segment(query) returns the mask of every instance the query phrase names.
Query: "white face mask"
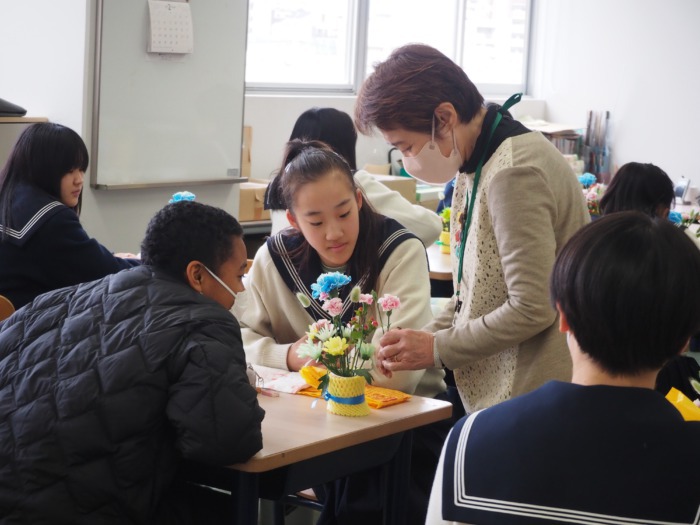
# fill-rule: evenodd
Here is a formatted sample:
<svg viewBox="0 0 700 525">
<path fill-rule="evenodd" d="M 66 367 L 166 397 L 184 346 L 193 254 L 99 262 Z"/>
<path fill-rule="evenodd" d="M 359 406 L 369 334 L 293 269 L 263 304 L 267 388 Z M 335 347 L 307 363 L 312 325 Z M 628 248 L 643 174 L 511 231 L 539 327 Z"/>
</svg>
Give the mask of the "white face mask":
<svg viewBox="0 0 700 525">
<path fill-rule="evenodd" d="M 235 302 L 238 294 L 232 290 L 229 286 L 224 283 L 222 279 L 221 279 L 205 265 L 202 265 L 213 278 L 217 281 L 233 296 Z"/>
<path fill-rule="evenodd" d="M 427 142 L 416 156 L 412 157 L 403 156 L 403 166 L 408 173 L 415 178 L 423 182 L 430 184 L 444 184 L 448 182 L 456 176 L 463 161 L 457 148 L 454 130 L 452 130 L 453 148 L 448 158 L 443 156 L 435 140 L 435 119 L 433 118 L 431 141 Z"/>
</svg>

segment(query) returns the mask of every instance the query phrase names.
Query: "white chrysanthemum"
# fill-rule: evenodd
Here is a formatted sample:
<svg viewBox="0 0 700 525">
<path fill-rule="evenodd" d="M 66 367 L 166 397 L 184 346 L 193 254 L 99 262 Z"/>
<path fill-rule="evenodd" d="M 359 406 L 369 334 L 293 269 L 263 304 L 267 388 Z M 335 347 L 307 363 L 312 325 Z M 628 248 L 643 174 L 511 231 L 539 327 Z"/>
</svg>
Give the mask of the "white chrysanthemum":
<svg viewBox="0 0 700 525">
<path fill-rule="evenodd" d="M 321 328 L 318 332 L 316 336 L 316 338 L 323 342 L 327 341 L 329 339 L 335 335 L 335 330 L 333 326 L 329 326 L 327 327 Z"/>
<path fill-rule="evenodd" d="M 297 353 L 298 356 L 303 358 L 306 357 L 310 358 L 314 360 L 318 360 L 323 350 L 322 343 L 320 342 L 316 343 L 306 342 L 299 346 Z"/>
<path fill-rule="evenodd" d="M 375 347 L 373 344 L 369 343 L 363 343 L 360 350 L 360 355 L 363 360 L 367 360 L 371 359 L 375 352 Z"/>
<path fill-rule="evenodd" d="M 342 327 L 341 332 L 341 336 L 349 340 L 351 339 L 352 329 L 350 326 L 346 325 Z"/>
</svg>

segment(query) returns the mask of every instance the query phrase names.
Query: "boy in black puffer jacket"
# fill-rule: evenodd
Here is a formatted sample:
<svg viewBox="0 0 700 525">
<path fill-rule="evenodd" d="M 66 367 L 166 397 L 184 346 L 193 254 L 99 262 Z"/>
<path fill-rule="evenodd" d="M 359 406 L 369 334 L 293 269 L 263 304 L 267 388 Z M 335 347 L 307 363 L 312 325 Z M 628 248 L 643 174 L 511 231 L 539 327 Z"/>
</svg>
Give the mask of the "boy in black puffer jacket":
<svg viewBox="0 0 700 525">
<path fill-rule="evenodd" d="M 173 513 L 169 502 L 178 500 L 178 519 L 197 516 L 202 523 L 204 509 L 183 509 L 183 500 L 194 505 L 198 497 L 173 484 L 181 457 L 220 466 L 245 461 L 262 447 L 261 422 L 265 414 L 257 402 L 255 389 L 248 382 L 239 325 L 229 311 L 241 290 L 247 256 L 239 223 L 225 211 L 195 202 L 179 202 L 166 206 L 151 220 L 142 247 L 143 265 L 96 281 L 43 294 L 0 325 L 0 523 L 156 523 Z"/>
</svg>

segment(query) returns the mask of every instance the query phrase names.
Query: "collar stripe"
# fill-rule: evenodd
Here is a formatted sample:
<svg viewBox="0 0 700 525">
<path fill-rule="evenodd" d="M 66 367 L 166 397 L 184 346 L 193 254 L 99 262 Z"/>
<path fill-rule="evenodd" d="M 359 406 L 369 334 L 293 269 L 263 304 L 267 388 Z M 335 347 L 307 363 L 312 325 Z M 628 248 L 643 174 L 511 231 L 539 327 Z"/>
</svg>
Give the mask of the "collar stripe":
<svg viewBox="0 0 700 525">
<path fill-rule="evenodd" d="M 481 411 L 472 414 L 465 422 L 456 445 L 453 475 L 454 486 L 453 503 L 456 507 L 466 508 L 486 512 L 493 512 L 561 522 L 590 525 L 700 525 L 700 506 L 693 522 L 679 522 L 659 521 L 593 513 L 562 508 L 544 506 L 472 496 L 467 495 L 467 483 L 465 477 L 465 470 L 462 466 L 467 462 L 466 450 L 470 432 L 475 420 Z"/>
<path fill-rule="evenodd" d="M 18 239 L 22 239 L 41 218 L 54 208 L 58 206 L 64 206 L 60 201 L 53 201 L 41 208 L 24 226 L 20 231 L 0 225 L 0 232 L 4 232 L 9 236 Z"/>
</svg>

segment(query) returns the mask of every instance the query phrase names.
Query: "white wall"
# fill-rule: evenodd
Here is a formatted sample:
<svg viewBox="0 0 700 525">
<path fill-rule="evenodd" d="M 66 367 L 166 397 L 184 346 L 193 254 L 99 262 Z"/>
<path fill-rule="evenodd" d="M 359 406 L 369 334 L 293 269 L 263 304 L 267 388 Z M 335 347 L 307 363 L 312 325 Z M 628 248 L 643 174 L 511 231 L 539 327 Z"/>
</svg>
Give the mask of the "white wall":
<svg viewBox="0 0 700 525">
<path fill-rule="evenodd" d="M 315 106 L 335 108 L 354 116 L 355 96 L 329 96 L 325 97 L 266 95 L 246 95 L 244 120 L 245 124 L 253 127 L 253 146 L 251 152 L 251 177 L 268 179 L 278 168 L 282 160 L 284 145 L 288 139 L 297 118 L 303 111 Z M 389 148 L 380 134 L 376 133 L 370 137 L 359 135 L 357 147 L 357 162 L 359 169 L 366 164 L 386 164 Z M 523 99 L 511 112 L 516 116 L 530 115 L 535 118 L 543 118 L 545 109 L 543 100 Z M 492 101 L 503 102 L 504 99 L 491 98 Z"/>
<path fill-rule="evenodd" d="M 700 34 L 697 29 L 700 18 L 700 2 L 694 0 L 536 0 L 531 95 L 546 100 L 548 120 L 575 124 L 584 127 L 588 110 L 610 110 L 612 122 L 611 135 L 613 163 L 619 165 L 632 161 L 651 162 L 661 167 L 674 180 L 684 175 L 700 187 L 700 168 L 694 152 L 695 134 L 700 116 L 700 108 L 695 97 L 700 90 Z"/>
<path fill-rule="evenodd" d="M 95 0 L 0 0 L 0 18 L 2 25 L 0 36 L 0 97 L 20 105 L 28 110 L 27 116 L 40 116 L 72 128 L 90 145 L 92 62 L 92 50 L 90 30 L 93 26 Z M 225 208 L 233 214 L 237 214 L 238 188 L 232 185 L 192 186 L 185 188 L 165 188 L 137 190 L 94 190 L 88 187 L 86 176 L 81 221 L 88 233 L 112 250 L 137 252 L 148 221 L 155 212 L 166 204 L 173 192 L 186 188 L 196 194 L 199 201 Z"/>
<path fill-rule="evenodd" d="M 524 101 L 513 109 L 516 116 L 528 115 L 584 126 L 587 109 L 611 110 L 613 121 L 612 138 L 614 162 L 618 164 L 633 160 L 655 162 L 674 178 L 685 174 L 700 186 L 700 177 L 690 145 L 700 114 L 692 96 L 700 85 L 700 69 L 696 63 L 700 52 L 700 39 L 694 26 L 700 18 L 700 1 L 691 0 L 536 0 L 531 96 L 546 100 L 546 116 L 541 102 Z M 0 96 L 28 109 L 28 116 L 43 116 L 73 128 L 90 142 L 90 87 L 92 80 L 90 34 L 95 0 L 0 0 Z M 101 191 L 85 188 L 82 221 L 89 233 L 113 250 L 137 251 L 148 220 L 168 199 L 174 189 Z M 352 114 L 354 97 L 314 97 L 247 96 L 244 121 L 253 127 L 252 176 L 266 179 L 279 165 L 283 146 L 299 113 L 313 106 L 332 106 Z M 238 188 L 220 185 L 183 188 L 197 193 L 198 200 L 237 212 Z M 371 138 L 361 137 L 358 146 L 358 164 L 384 162 L 388 148 L 379 136 Z"/>
</svg>

